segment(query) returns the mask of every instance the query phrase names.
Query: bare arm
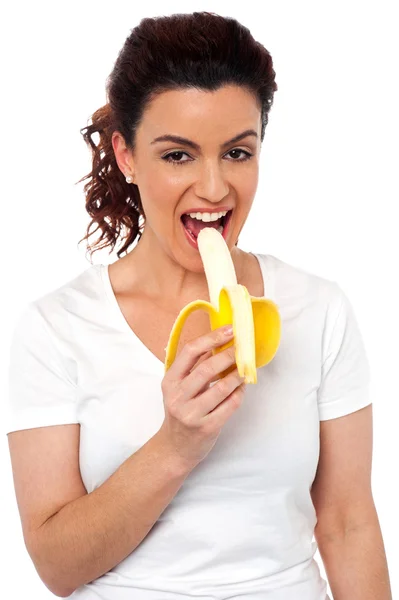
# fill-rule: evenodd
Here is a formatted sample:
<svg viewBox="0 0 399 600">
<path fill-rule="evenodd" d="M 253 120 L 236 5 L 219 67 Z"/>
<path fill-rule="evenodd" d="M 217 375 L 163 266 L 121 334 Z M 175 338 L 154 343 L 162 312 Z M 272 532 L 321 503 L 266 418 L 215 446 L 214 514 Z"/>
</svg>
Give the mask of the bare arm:
<svg viewBox="0 0 399 600">
<path fill-rule="evenodd" d="M 15 431 L 8 435 L 16 493 L 27 549 L 43 582 L 55 594 L 63 597 L 71 595 L 75 589 L 99 577 L 117 565 L 140 544 L 178 491 L 190 472 L 211 450 L 225 422 L 238 409 L 243 397 L 242 379 L 235 368 L 212 387 L 208 383 L 235 363 L 235 352 L 232 346 L 208 358 L 196 367 L 197 360 L 226 342 L 227 336 L 218 329 L 187 343 L 164 377 L 161 384 L 165 408 L 165 420 L 156 434 L 127 460 L 97 489 L 88 494 L 82 481 L 79 466 L 80 427 L 77 423 Z"/>
<path fill-rule="evenodd" d="M 315 536 L 334 598 L 334 600 L 372 600 L 392 600 L 387 562 L 381 530 L 372 492 L 371 478 L 372 464 L 372 404 L 339 418 L 322 421 L 320 425 L 320 455 L 318 468 L 311 492 L 317 515 L 317 524 L 315 530 Z"/>
<path fill-rule="evenodd" d="M 352 529 L 348 529 L 346 533 L 337 534 L 329 539 L 325 538 L 319 545 L 319 550 L 323 561 L 334 600 L 345 600 L 349 598 L 353 600 L 392 600 L 392 591 L 390 585 L 389 572 L 381 530 L 377 515 L 374 511 L 370 516 L 367 524 Z"/>
<path fill-rule="evenodd" d="M 61 597 L 69 596 L 78 587 L 99 577 L 118 564 L 140 544 L 180 488 L 191 469 L 182 467 L 159 432 L 131 456 L 100 486 L 89 494 L 80 495 L 63 506 L 38 526 L 28 522 L 26 514 L 24 521 L 24 534 L 26 546 L 41 579 L 52 592 Z M 10 433 L 10 446 L 12 446 L 15 466 L 17 462 L 18 435 L 20 440 L 24 438 L 25 449 L 28 436 L 37 436 L 39 429 Z M 60 447 L 60 427 L 42 428 L 41 435 L 53 436 L 58 429 L 58 447 Z M 69 435 L 79 426 L 63 426 L 63 436 Z M 41 479 L 36 472 L 34 480 L 38 486 Z M 21 468 L 18 473 L 23 477 Z M 81 489 L 86 490 L 81 482 Z"/>
</svg>

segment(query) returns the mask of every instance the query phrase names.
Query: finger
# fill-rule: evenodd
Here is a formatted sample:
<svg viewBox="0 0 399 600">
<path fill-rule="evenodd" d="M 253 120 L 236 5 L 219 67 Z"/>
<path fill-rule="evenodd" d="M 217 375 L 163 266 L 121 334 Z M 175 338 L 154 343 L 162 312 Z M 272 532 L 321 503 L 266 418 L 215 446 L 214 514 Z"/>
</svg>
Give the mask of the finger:
<svg viewBox="0 0 399 600">
<path fill-rule="evenodd" d="M 208 358 L 210 358 L 213 354 L 212 350 L 208 350 L 210 351 L 204 353 L 199 359 L 191 370 L 190 372 L 192 372 L 197 366 L 203 362 Z"/>
<path fill-rule="evenodd" d="M 195 368 L 205 360 L 211 357 L 213 354 L 212 350 L 210 350 L 204 354 L 196 363 L 193 368 L 190 372 L 191 374 Z M 204 392 L 207 388 L 208 390 L 209 385 L 207 382 L 200 391 L 200 393 Z M 216 375 L 215 378 L 216 380 Z"/>
<path fill-rule="evenodd" d="M 195 398 L 213 384 L 217 385 L 217 380 L 221 378 L 221 374 L 229 368 L 229 372 L 234 371 L 235 357 L 235 350 L 234 345 L 209 358 L 197 367 L 181 382 L 180 387 L 183 400 L 189 400 Z M 223 379 L 230 373 L 226 373 L 222 378 Z"/>
<path fill-rule="evenodd" d="M 234 393 L 240 397 L 244 393 L 245 387 L 244 378 L 240 376 L 237 368 L 228 375 L 219 381 L 213 386 L 195 399 L 195 410 L 198 411 L 195 417 L 196 419 L 208 416 L 216 411 L 218 406 L 228 401 L 229 397 Z"/>
<path fill-rule="evenodd" d="M 198 361 L 204 353 L 207 353 L 231 341 L 234 333 L 226 334 L 225 327 L 220 327 L 211 332 L 189 341 L 180 352 L 169 369 L 169 376 L 175 381 L 179 382 L 189 375 Z"/>
<path fill-rule="evenodd" d="M 246 383 L 241 383 L 230 395 L 221 402 L 202 419 L 203 423 L 210 426 L 213 429 L 220 429 L 233 413 L 235 412 L 242 402 L 245 395 Z"/>
</svg>

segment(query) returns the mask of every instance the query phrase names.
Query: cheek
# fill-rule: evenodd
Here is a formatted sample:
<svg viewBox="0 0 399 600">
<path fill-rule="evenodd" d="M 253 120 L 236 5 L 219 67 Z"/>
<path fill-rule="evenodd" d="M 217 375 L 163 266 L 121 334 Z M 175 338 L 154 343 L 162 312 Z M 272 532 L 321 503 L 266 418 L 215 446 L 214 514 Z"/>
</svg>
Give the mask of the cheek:
<svg viewBox="0 0 399 600">
<path fill-rule="evenodd" d="M 155 200 L 162 198 L 164 202 L 168 198 L 172 199 L 179 195 L 184 190 L 187 185 L 187 176 L 184 177 L 178 173 L 170 172 L 162 166 L 158 169 L 150 171 L 146 178 L 145 185 L 145 192 L 148 197 Z M 184 167 L 179 167 L 183 170 L 184 170 Z M 178 170 L 179 166 L 175 169 Z"/>
<path fill-rule="evenodd" d="M 249 211 L 256 195 L 258 184 L 258 177 L 252 176 L 244 176 L 237 185 L 236 188 L 237 193 L 241 201 L 243 211 Z"/>
<path fill-rule="evenodd" d="M 249 174 L 248 175 L 248 176 L 243 178 L 244 182 L 244 186 L 246 184 L 247 188 L 246 190 L 249 196 L 253 196 L 255 195 L 258 184 L 259 176 L 259 171 L 258 164 L 256 164 Z"/>
<path fill-rule="evenodd" d="M 148 218 L 160 219 L 159 227 L 165 227 L 169 226 L 171 217 L 176 210 L 176 208 L 187 188 L 187 182 L 185 182 L 178 175 L 172 174 L 165 174 L 161 168 L 157 174 L 155 169 L 146 176 L 145 180 L 140 182 L 140 192 L 144 209 Z"/>
<path fill-rule="evenodd" d="M 168 200 L 170 197 L 170 191 L 160 176 L 155 174 L 153 175 L 148 175 L 144 180 L 140 179 L 139 189 L 142 202 L 147 215 L 154 214 L 165 211 L 167 207 Z"/>
<path fill-rule="evenodd" d="M 237 167 L 231 177 L 231 183 L 242 198 L 250 198 L 254 197 L 258 186 L 259 174 L 259 165 L 257 161 L 250 164 L 245 164 Z"/>
</svg>

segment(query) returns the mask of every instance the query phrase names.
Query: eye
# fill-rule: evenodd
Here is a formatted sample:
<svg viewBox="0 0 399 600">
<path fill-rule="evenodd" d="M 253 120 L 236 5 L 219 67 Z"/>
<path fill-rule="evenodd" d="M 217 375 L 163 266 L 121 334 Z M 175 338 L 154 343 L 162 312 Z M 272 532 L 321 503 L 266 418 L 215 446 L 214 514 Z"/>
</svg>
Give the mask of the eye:
<svg viewBox="0 0 399 600">
<path fill-rule="evenodd" d="M 181 160 L 175 160 L 170 158 L 173 157 L 185 155 L 188 156 L 187 152 L 179 151 L 174 151 L 161 158 L 166 162 L 168 162 L 177 165 L 183 164 L 191 161 L 188 160 L 183 161 Z M 228 154 L 236 153 L 243 154 L 245 158 L 236 159 L 232 159 L 232 162 L 244 162 L 249 159 L 254 155 L 250 153 L 241 149 L 232 149 Z"/>
<path fill-rule="evenodd" d="M 185 154 L 188 155 L 184 152 L 180 151 L 177 151 L 170 153 L 161 158 L 167 162 L 170 162 L 176 164 L 181 164 L 184 162 L 190 162 L 188 161 L 183 161 L 171 160 L 170 157 L 175 156 L 175 157 L 181 155 Z"/>
<path fill-rule="evenodd" d="M 254 155 L 250 153 L 241 149 L 233 149 L 227 154 L 230 154 L 236 152 L 243 154 L 244 154 L 244 158 L 239 159 L 234 161 L 235 162 L 243 162 L 249 159 Z"/>
</svg>

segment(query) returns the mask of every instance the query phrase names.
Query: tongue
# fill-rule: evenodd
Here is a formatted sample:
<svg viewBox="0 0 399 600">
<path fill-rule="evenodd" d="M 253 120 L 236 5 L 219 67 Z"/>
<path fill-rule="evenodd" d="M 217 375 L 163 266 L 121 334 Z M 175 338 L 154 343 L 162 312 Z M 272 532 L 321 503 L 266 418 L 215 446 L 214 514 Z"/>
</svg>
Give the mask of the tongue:
<svg viewBox="0 0 399 600">
<path fill-rule="evenodd" d="M 221 225 L 222 217 L 215 221 L 204 222 L 197 219 L 193 218 L 188 215 L 183 215 L 182 218 L 183 223 L 186 228 L 187 229 L 192 232 L 195 237 L 197 237 L 200 230 L 204 229 L 206 227 L 211 227 L 217 229 Z"/>
</svg>

